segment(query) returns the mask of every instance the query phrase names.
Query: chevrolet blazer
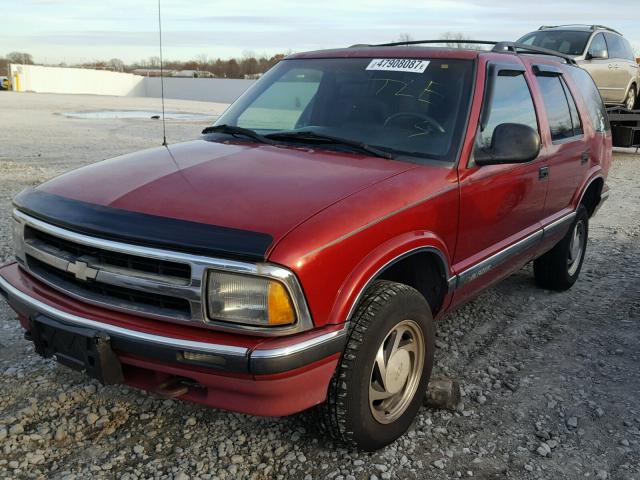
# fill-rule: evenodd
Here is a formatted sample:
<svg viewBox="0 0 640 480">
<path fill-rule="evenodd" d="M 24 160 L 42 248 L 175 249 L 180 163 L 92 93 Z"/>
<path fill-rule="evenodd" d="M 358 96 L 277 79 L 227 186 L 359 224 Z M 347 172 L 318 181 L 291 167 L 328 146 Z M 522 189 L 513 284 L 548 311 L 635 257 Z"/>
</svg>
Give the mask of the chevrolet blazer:
<svg viewBox="0 0 640 480">
<path fill-rule="evenodd" d="M 611 134 L 603 104 L 592 78 L 569 57 L 532 47 L 498 42 L 490 51 L 422 46 L 406 45 L 361 46 L 291 55 L 270 70 L 194 141 L 168 145 L 89 165 L 22 192 L 15 198 L 12 224 L 16 260 L 0 268 L 0 287 L 38 353 L 107 383 L 123 383 L 171 397 L 254 415 L 283 416 L 313 409 L 320 424 L 336 439 L 369 451 L 387 445 L 405 432 L 421 406 L 434 362 L 436 322 L 447 313 L 531 261 L 540 287 L 565 291 L 577 280 L 585 256 L 590 218 L 608 195 L 606 178 L 611 160 Z"/>
</svg>

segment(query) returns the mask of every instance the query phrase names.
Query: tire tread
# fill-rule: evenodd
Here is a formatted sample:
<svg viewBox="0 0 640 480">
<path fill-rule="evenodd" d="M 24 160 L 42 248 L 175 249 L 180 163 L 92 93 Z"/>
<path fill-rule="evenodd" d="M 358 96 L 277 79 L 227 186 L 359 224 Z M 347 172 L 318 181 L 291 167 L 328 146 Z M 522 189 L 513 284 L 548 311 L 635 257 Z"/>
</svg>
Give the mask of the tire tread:
<svg viewBox="0 0 640 480">
<path fill-rule="evenodd" d="M 346 414 L 347 380 L 353 369 L 353 365 L 358 351 L 365 340 L 367 332 L 375 320 L 377 312 L 381 310 L 392 298 L 404 292 L 419 292 L 407 285 L 384 280 L 374 282 L 360 302 L 353 316 L 353 321 L 349 328 L 346 346 L 335 373 L 330 383 L 326 402 L 318 407 L 319 419 L 321 428 L 333 438 L 349 446 L 357 446 L 353 432 L 347 428 Z"/>
</svg>

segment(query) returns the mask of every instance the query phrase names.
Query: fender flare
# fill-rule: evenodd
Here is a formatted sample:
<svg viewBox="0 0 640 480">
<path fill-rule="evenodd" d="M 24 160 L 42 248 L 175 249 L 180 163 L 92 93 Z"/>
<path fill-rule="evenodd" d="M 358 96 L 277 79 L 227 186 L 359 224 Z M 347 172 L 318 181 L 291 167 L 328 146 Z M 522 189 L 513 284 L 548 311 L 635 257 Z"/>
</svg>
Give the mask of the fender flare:
<svg viewBox="0 0 640 480">
<path fill-rule="evenodd" d="M 376 278 L 387 269 L 396 263 L 414 254 L 425 252 L 431 253 L 439 257 L 444 279 L 447 283 L 447 293 L 451 292 L 452 276 L 450 258 L 446 244 L 440 237 L 431 232 L 419 231 L 417 232 L 409 232 L 397 237 L 395 237 L 380 245 L 360 261 L 341 286 L 331 311 L 328 323 L 348 323 L 351 319 L 359 302 L 368 288 Z"/>
<path fill-rule="evenodd" d="M 576 197 L 577 199 L 573 206 L 575 211 L 582 202 L 586 193 L 589 189 L 593 183 L 601 179 L 603 183 L 603 189 L 606 184 L 605 179 L 601 172 L 602 171 L 598 171 L 590 177 L 584 184 L 580 191 L 580 195 Z"/>
</svg>

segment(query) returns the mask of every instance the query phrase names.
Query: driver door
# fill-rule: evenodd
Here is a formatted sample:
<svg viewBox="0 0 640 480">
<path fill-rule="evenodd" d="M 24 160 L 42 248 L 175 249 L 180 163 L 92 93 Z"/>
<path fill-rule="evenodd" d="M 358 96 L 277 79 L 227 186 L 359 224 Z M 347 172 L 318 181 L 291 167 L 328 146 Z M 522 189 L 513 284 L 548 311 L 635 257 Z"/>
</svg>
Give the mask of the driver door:
<svg viewBox="0 0 640 480">
<path fill-rule="evenodd" d="M 517 164 L 476 166 L 472 155 L 467 165 L 459 169 L 460 190 L 460 213 L 458 243 L 455 250 L 453 267 L 458 277 L 458 284 L 453 300 L 454 305 L 462 303 L 480 290 L 509 274 L 532 259 L 541 236 L 541 226 L 548 181 L 548 169 L 542 155 L 530 162 Z M 528 75 L 521 64 L 489 64 L 489 81 L 475 143 L 475 149 L 490 145 L 494 129 L 502 123 L 515 123 L 528 125 L 539 132 L 536 110 L 528 84 Z"/>
</svg>

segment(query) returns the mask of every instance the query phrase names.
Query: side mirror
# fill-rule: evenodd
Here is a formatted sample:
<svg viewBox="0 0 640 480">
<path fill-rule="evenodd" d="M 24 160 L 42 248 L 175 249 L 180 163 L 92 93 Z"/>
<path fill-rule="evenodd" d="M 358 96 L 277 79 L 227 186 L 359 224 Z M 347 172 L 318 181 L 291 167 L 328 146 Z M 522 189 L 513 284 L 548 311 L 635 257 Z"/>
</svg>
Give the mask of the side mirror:
<svg viewBox="0 0 640 480">
<path fill-rule="evenodd" d="M 592 51 L 589 51 L 586 56 L 585 55 L 586 60 L 599 59 L 604 59 L 608 58 L 608 55 L 606 50 L 596 50 Z"/>
<path fill-rule="evenodd" d="M 527 125 L 512 123 L 505 123 L 497 125 L 493 133 L 490 147 L 486 148 L 476 148 L 474 155 L 474 161 L 478 166 L 490 165 L 520 163 L 524 163 L 533 160 L 538 156 L 541 146 L 540 138 L 537 131 Z"/>
</svg>

